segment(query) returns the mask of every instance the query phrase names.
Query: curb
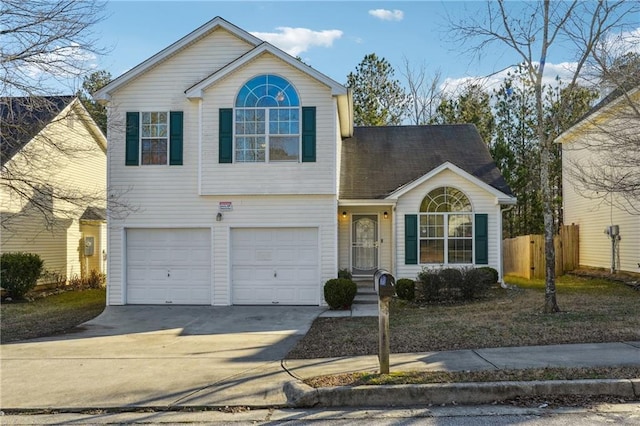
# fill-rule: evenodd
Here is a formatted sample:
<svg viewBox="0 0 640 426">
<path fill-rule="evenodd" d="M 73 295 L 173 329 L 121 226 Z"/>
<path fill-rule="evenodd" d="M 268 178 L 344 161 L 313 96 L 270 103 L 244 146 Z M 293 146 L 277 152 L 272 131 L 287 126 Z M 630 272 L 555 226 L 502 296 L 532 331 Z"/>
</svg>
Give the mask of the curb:
<svg viewBox="0 0 640 426">
<path fill-rule="evenodd" d="M 453 403 L 465 405 L 484 404 L 513 399 L 517 397 L 573 395 L 591 396 L 606 395 L 621 397 L 629 399 L 640 398 L 640 378 L 635 379 L 604 379 L 541 381 L 517 381 L 410 385 L 350 386 L 313 388 L 300 381 L 287 382 L 283 388 L 290 408 L 329 407 L 413 406 L 428 404 L 440 405 Z"/>
</svg>

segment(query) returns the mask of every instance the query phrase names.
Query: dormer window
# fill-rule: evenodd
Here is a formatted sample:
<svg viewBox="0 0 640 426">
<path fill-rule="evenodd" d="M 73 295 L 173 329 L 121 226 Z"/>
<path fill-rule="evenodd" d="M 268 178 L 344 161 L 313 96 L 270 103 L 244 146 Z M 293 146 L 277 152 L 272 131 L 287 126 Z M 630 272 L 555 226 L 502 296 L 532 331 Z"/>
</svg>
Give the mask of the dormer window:
<svg viewBox="0 0 640 426">
<path fill-rule="evenodd" d="M 297 92 L 290 82 L 280 76 L 272 75 L 260 75 L 249 80 L 240 90 L 236 98 L 234 113 L 235 138 L 235 162 L 261 162 L 300 161 L 301 121 L 301 109 Z"/>
</svg>

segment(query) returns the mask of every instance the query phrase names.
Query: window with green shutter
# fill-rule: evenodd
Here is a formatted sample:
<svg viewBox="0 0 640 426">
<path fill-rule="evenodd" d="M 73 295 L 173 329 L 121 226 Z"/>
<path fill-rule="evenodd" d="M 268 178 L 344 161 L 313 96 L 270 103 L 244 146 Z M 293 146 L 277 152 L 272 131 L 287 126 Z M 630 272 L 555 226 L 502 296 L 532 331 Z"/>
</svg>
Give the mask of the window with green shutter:
<svg viewBox="0 0 640 426">
<path fill-rule="evenodd" d="M 146 112 L 126 112 L 126 121 L 125 160 L 125 165 L 183 165 L 183 111 L 154 111 Z"/>
</svg>

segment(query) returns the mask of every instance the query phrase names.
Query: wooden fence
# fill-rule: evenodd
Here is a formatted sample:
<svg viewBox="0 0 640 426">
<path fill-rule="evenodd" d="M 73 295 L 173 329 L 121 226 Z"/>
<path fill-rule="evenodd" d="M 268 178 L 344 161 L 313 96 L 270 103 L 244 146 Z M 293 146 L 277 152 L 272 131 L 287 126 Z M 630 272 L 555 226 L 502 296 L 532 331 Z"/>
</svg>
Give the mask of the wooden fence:
<svg viewBox="0 0 640 426">
<path fill-rule="evenodd" d="M 526 235 L 503 240 L 503 266 L 505 275 L 514 275 L 529 279 L 534 278 L 545 278 L 546 273 L 545 264 L 544 235 Z M 555 256 L 555 275 L 559 276 L 578 267 L 579 259 L 579 225 L 567 225 L 562 227 L 560 234 L 554 238 Z"/>
</svg>

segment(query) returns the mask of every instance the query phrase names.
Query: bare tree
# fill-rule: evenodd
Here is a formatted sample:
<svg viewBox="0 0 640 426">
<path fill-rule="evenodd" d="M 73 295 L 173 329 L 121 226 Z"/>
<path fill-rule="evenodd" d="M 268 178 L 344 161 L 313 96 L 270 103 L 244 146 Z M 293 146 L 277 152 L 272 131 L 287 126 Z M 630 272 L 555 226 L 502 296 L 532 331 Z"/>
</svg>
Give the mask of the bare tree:
<svg viewBox="0 0 640 426">
<path fill-rule="evenodd" d="M 485 13 L 474 15 L 457 22 L 450 19 L 451 27 L 460 42 L 471 43 L 471 52 L 479 55 L 488 45 L 498 43 L 516 55 L 523 66 L 528 83 L 532 85 L 535 95 L 535 113 L 537 117 L 537 139 L 541 155 L 541 169 L 540 178 L 542 191 L 545 238 L 546 277 L 544 312 L 559 312 L 556 294 L 555 275 L 555 254 L 553 242 L 554 232 L 552 194 L 550 182 L 551 151 L 553 142 L 545 130 L 543 80 L 547 75 L 547 60 L 554 51 L 571 52 L 574 60 L 567 90 L 573 90 L 596 46 L 608 33 L 621 29 L 625 18 L 638 10 L 638 3 L 619 1 L 614 2 L 600 1 L 596 2 L 566 1 L 507 2 L 500 0 L 496 2 L 487 2 Z"/>
<path fill-rule="evenodd" d="M 107 201 L 105 187 L 90 190 L 70 180 L 68 185 L 51 185 L 51 178 L 64 162 L 81 161 L 105 149 L 90 143 L 80 143 L 80 132 L 85 131 L 91 119 L 85 108 L 71 96 L 59 96 L 60 90 L 77 91 L 73 88 L 92 70 L 92 63 L 97 55 L 104 53 L 92 31 L 93 27 L 104 18 L 104 3 L 94 0 L 79 1 L 75 0 L 3 0 L 0 4 L 0 130 L 2 177 L 0 185 L 3 196 L 2 227 L 20 215 L 39 215 L 45 228 L 51 228 L 70 217 L 78 217 L 87 206 L 103 207 Z M 115 193 L 109 200 L 109 206 L 115 211 L 122 211 L 124 207 L 119 201 L 120 197 Z M 56 124 L 63 124 L 66 137 L 61 138 L 47 130 Z M 11 213 L 3 208 L 10 204 L 22 206 L 20 213 Z M 89 126 L 91 132 L 101 133 L 98 128 Z"/>
<path fill-rule="evenodd" d="M 408 59 L 404 57 L 402 74 L 406 81 L 408 98 L 407 116 L 411 123 L 417 125 L 421 125 L 430 123 L 435 115 L 438 107 L 442 101 L 443 97 L 444 87 L 442 87 L 442 75 L 439 69 L 429 76 L 426 70 L 426 65 L 423 63 L 415 67 L 411 65 Z"/>
</svg>

